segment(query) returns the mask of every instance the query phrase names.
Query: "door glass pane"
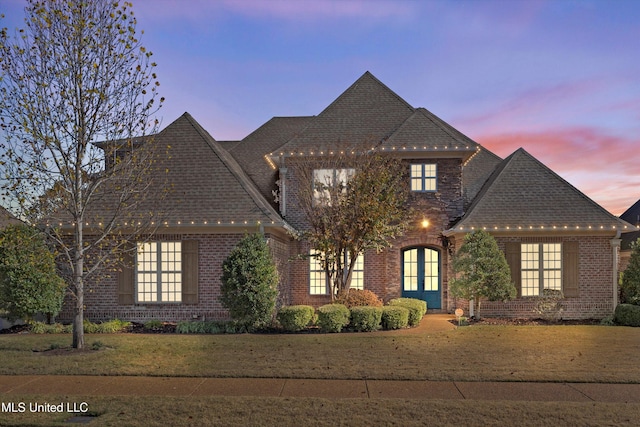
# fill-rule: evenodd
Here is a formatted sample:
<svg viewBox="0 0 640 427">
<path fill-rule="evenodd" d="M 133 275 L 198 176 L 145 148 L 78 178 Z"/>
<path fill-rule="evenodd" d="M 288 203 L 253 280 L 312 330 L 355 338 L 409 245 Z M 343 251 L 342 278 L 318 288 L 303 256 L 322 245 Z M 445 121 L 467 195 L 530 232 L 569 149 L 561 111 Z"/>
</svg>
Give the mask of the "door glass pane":
<svg viewBox="0 0 640 427">
<path fill-rule="evenodd" d="M 431 249 L 425 248 L 424 251 L 424 277 L 425 281 L 424 286 L 425 291 L 436 291 L 440 288 L 438 287 L 439 281 L 439 253 L 436 251 Z"/>
<path fill-rule="evenodd" d="M 417 262 L 418 254 L 418 249 L 411 249 L 404 252 L 404 261 L 403 265 L 404 271 L 404 276 L 403 285 L 405 291 L 418 291 L 418 266 Z"/>
</svg>

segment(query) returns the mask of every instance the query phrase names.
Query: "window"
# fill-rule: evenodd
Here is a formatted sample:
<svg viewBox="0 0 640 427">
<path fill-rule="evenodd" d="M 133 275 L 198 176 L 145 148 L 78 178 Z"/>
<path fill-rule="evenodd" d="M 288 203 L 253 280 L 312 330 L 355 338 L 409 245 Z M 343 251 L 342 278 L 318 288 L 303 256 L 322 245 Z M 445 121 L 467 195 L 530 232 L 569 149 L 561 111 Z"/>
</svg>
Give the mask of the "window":
<svg viewBox="0 0 640 427">
<path fill-rule="evenodd" d="M 340 192 L 345 193 L 346 191 L 346 185 L 350 177 L 354 175 L 355 171 L 354 169 L 317 169 L 313 171 L 313 187 L 314 201 L 316 204 L 329 205 L 331 204 L 331 189 L 340 189 Z"/>
<path fill-rule="evenodd" d="M 326 285 L 326 276 L 325 272 L 317 258 L 319 252 L 312 249 L 310 252 L 310 295 L 328 295 L 328 291 Z M 364 289 L 364 257 L 361 253 L 357 258 L 352 274 L 350 289 Z"/>
<path fill-rule="evenodd" d="M 136 287 L 137 302 L 182 302 L 182 248 L 181 242 L 148 242 L 146 243 L 138 243 L 137 248 L 136 277 Z"/>
<path fill-rule="evenodd" d="M 412 191 L 421 192 L 425 192 L 436 191 L 437 181 L 437 164 L 410 164 L 411 189 Z"/>
<path fill-rule="evenodd" d="M 543 289 L 562 290 L 562 245 L 559 243 L 537 243 L 533 244 L 523 243 L 521 246 L 521 292 L 522 296 L 536 296 L 541 295 Z"/>
</svg>

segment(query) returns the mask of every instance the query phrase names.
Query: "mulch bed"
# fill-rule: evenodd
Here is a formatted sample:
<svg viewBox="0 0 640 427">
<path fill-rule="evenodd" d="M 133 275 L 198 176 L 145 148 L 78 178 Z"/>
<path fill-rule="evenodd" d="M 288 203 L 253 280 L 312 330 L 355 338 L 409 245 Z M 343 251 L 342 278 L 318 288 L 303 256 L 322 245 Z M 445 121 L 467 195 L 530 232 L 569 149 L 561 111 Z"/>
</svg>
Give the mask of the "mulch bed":
<svg viewBox="0 0 640 427">
<path fill-rule="evenodd" d="M 494 318 L 488 317 L 477 320 L 471 318 L 466 320 L 467 324 L 464 326 L 483 325 L 501 325 L 524 326 L 537 326 L 541 325 L 545 326 L 554 325 L 599 325 L 601 320 L 595 319 L 565 320 L 561 319 L 556 321 L 541 319 L 513 318 Z M 459 322 L 455 319 L 448 321 L 457 326 Z"/>
</svg>

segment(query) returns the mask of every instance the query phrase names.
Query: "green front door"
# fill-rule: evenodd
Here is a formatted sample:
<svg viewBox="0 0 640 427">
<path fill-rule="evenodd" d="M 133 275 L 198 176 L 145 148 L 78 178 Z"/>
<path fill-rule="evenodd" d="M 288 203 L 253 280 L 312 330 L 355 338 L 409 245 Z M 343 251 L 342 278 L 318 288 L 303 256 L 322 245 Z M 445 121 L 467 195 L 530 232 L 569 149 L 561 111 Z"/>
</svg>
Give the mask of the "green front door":
<svg viewBox="0 0 640 427">
<path fill-rule="evenodd" d="M 441 304 L 440 251 L 426 247 L 418 247 L 404 250 L 402 253 L 402 296 L 405 297 L 421 299 L 427 301 L 427 309 L 441 309 Z"/>
</svg>

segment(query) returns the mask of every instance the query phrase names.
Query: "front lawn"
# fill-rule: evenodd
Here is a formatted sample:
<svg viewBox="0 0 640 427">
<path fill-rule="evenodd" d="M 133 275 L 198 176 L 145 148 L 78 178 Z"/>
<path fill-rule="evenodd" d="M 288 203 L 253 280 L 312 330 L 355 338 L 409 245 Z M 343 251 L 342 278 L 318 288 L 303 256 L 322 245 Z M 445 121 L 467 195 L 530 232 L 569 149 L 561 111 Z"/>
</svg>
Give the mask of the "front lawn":
<svg viewBox="0 0 640 427">
<path fill-rule="evenodd" d="M 163 335 L 132 334 L 99 334 L 86 336 L 87 346 L 101 349 L 77 354 L 61 351 L 42 351 L 53 348 L 69 346 L 71 339 L 70 335 L 0 335 L 0 374 L 51 374 L 235 377 L 315 378 L 330 379 L 389 379 L 479 381 L 544 381 L 640 383 L 640 328 L 593 326 L 477 326 L 426 335 L 406 334 L 395 332 L 320 334 Z"/>
</svg>

